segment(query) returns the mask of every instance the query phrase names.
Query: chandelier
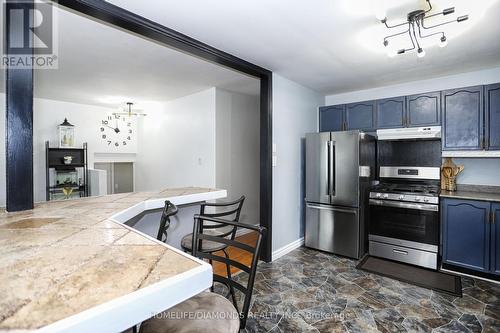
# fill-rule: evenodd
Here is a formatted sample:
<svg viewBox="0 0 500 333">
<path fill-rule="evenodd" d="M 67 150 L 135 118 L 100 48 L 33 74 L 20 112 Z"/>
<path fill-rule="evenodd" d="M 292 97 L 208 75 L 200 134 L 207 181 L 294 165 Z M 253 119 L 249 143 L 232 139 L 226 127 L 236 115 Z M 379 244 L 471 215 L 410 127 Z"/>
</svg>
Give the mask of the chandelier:
<svg viewBox="0 0 500 333">
<path fill-rule="evenodd" d="M 455 19 L 432 25 L 426 25 L 425 23 L 427 19 L 441 15 L 445 16 L 455 13 L 455 8 L 453 7 L 444 9 L 442 12 L 428 15 L 432 8 L 430 0 L 426 0 L 428 6 L 428 10 L 416 10 L 407 14 L 407 22 L 391 26 L 387 22 L 387 17 L 378 17 L 385 26 L 390 29 L 407 26 L 406 30 L 385 37 L 383 41 L 384 46 L 388 47 L 391 39 L 397 36 L 408 34 L 412 45 L 412 47 L 400 49 L 396 51 L 391 51 L 387 54 L 392 57 L 398 54 L 403 54 L 417 49 L 417 56 L 421 58 L 425 56 L 425 50 L 422 48 L 421 43 L 423 39 L 435 36 L 440 36 L 439 46 L 444 48 L 447 44 L 447 39 L 445 33 L 441 31 L 437 32 L 430 32 L 426 33 L 426 30 L 430 30 L 444 25 L 456 22 L 460 23 L 468 19 L 468 15 L 459 16 Z"/>
<path fill-rule="evenodd" d="M 137 112 L 132 112 L 135 111 L 141 111 L 139 110 L 133 110 L 132 107 L 134 103 L 130 102 L 128 102 L 126 103 L 128 110 L 123 110 L 122 108 L 118 109 L 121 111 L 117 112 L 114 112 L 113 115 L 117 116 L 122 115 L 129 116 L 127 117 L 138 116 L 145 116 L 148 114 Z"/>
</svg>

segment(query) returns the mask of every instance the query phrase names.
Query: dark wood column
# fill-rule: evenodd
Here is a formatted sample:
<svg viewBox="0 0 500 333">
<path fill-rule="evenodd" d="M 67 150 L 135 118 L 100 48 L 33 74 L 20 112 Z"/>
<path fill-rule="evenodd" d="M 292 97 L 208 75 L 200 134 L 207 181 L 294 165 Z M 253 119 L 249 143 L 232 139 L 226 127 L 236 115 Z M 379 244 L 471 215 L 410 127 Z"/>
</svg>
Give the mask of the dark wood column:
<svg viewBox="0 0 500 333">
<path fill-rule="evenodd" d="M 7 211 L 11 212 L 25 210 L 33 208 L 33 96 L 33 69 L 22 69 L 6 68 L 6 115 L 6 201 Z M 10 45 L 10 28 L 9 15 L 7 15 L 3 38 L 7 45 Z M 33 3 L 22 3 L 29 8 L 33 8 Z M 11 5 L 7 1 L 5 9 L 8 10 Z"/>
</svg>

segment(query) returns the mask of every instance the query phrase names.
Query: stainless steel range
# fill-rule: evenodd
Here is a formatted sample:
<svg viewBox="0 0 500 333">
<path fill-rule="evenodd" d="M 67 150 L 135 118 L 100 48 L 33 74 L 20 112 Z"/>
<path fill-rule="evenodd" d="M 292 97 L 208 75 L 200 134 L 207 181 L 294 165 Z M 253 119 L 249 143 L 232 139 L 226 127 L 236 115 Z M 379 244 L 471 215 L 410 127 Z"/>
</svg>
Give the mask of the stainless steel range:
<svg viewBox="0 0 500 333">
<path fill-rule="evenodd" d="M 370 255 L 386 258 L 437 270 L 437 265 L 439 238 L 439 190 L 440 168 L 436 167 L 382 166 L 379 172 L 379 178 L 381 183 L 372 188 L 369 195 L 370 215 L 369 240 L 369 251 Z"/>
</svg>

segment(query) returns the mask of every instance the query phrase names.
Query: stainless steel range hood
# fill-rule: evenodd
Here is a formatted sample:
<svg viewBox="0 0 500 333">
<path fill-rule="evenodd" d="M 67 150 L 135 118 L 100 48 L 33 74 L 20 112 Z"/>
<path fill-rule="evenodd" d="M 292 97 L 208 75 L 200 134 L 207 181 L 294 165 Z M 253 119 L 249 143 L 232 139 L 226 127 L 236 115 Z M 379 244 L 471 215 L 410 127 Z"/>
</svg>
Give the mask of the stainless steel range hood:
<svg viewBox="0 0 500 333">
<path fill-rule="evenodd" d="M 378 140 L 402 140 L 425 139 L 437 139 L 441 138 L 441 126 L 431 126 L 429 127 L 423 127 L 403 128 L 387 129 L 383 129 L 377 130 L 377 134 Z"/>
</svg>

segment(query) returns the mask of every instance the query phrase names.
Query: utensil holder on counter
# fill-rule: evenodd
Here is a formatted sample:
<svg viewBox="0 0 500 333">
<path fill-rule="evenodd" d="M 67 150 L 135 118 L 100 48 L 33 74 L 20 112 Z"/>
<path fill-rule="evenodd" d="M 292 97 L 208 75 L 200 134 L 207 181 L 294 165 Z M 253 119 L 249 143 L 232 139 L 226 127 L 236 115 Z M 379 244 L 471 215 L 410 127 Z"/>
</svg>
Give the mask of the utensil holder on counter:
<svg viewBox="0 0 500 333">
<path fill-rule="evenodd" d="M 458 174 L 463 171 L 464 167 L 463 165 L 458 166 L 454 164 L 451 158 L 446 158 L 441 168 L 441 189 L 448 191 L 456 191 L 457 189 L 456 179 Z"/>
<path fill-rule="evenodd" d="M 443 177 L 442 188 L 443 190 L 452 191 L 456 191 L 457 189 L 456 181 L 456 177 Z"/>
</svg>

